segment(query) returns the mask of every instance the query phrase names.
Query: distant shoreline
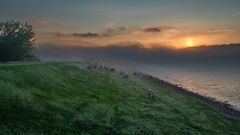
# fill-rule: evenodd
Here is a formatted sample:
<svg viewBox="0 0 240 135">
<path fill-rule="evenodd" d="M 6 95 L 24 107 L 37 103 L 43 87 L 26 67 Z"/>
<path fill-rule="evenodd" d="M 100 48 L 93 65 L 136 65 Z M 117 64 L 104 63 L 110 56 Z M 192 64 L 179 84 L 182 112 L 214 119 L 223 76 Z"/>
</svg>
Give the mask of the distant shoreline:
<svg viewBox="0 0 240 135">
<path fill-rule="evenodd" d="M 165 87 L 171 88 L 175 91 L 179 93 L 181 93 L 185 95 L 190 96 L 197 99 L 202 102 L 209 105 L 219 111 L 222 112 L 227 115 L 227 116 L 240 118 L 240 111 L 237 110 L 233 108 L 233 106 L 231 104 L 219 101 L 218 101 L 213 98 L 198 94 L 181 87 L 168 82 L 158 78 L 151 75 L 145 74 L 146 73 L 141 73 L 141 76 L 146 79 L 152 82 L 162 86 L 167 86 Z"/>
</svg>

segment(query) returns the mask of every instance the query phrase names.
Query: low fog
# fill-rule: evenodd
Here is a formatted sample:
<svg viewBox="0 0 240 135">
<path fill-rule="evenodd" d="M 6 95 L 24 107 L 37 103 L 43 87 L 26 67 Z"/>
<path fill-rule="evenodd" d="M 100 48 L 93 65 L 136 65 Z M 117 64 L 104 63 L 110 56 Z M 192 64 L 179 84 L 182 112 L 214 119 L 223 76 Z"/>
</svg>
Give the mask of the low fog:
<svg viewBox="0 0 240 135">
<path fill-rule="evenodd" d="M 121 45 L 112 45 L 105 47 L 84 47 L 80 46 L 70 47 L 67 46 L 61 47 L 54 45 L 42 45 L 37 48 L 37 53 L 41 60 L 45 61 L 52 60 L 58 60 L 71 61 L 75 60 L 95 62 L 104 63 L 108 63 L 114 65 L 122 65 L 124 68 L 124 65 L 128 66 L 135 65 L 152 65 L 165 67 L 188 68 L 201 69 L 205 69 L 209 70 L 211 69 L 215 70 L 220 69 L 226 70 L 227 69 L 235 69 L 240 68 L 240 64 L 239 60 L 240 56 L 240 45 L 238 44 L 221 45 L 211 46 L 205 46 L 188 48 L 180 49 L 158 48 L 148 49 L 142 48 L 140 44 L 125 45 Z"/>
</svg>

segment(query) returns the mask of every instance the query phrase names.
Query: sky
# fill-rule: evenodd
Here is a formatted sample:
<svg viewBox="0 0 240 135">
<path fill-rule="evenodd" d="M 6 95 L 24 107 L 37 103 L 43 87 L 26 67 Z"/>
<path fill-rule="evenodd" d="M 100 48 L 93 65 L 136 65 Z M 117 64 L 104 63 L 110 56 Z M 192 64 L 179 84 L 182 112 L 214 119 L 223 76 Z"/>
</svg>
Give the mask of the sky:
<svg viewBox="0 0 240 135">
<path fill-rule="evenodd" d="M 12 19 L 24 22 L 28 22 L 33 25 L 36 32 L 37 44 L 39 46 L 47 45 L 66 46 L 95 46 L 123 45 L 138 44 L 144 48 L 167 47 L 182 48 L 203 45 L 208 45 L 238 43 L 240 42 L 240 0 L 67 0 L 1 0 L 0 9 L 0 15 L 1 21 L 11 20 Z"/>
</svg>

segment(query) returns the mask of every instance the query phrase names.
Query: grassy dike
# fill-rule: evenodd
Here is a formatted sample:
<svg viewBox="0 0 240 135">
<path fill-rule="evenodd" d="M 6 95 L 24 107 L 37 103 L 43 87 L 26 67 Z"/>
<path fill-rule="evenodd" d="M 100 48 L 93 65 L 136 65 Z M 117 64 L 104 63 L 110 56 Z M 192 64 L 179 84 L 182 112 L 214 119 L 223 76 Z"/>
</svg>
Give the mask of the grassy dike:
<svg viewBox="0 0 240 135">
<path fill-rule="evenodd" d="M 196 135 L 200 134 L 207 135 L 223 135 L 227 134 L 240 135 L 240 120 L 235 118 L 228 117 L 194 98 L 174 91 L 167 87 L 156 85 L 148 80 L 130 75 L 130 79 L 123 79 L 118 72 L 108 72 L 100 69 L 91 71 L 86 69 L 86 65 L 82 63 L 55 63 L 53 64 L 44 64 L 22 65 L 8 66 L 0 67 L 0 135 L 12 135 L 65 134 L 74 134 L 87 135 L 91 134 L 95 135 L 108 134 L 118 135 L 127 134 L 131 135 L 135 134 L 142 135 L 140 134 L 159 135 L 163 134 L 184 135 L 189 134 Z M 154 89 L 157 95 L 155 99 L 147 99 L 147 90 L 150 88 Z"/>
</svg>

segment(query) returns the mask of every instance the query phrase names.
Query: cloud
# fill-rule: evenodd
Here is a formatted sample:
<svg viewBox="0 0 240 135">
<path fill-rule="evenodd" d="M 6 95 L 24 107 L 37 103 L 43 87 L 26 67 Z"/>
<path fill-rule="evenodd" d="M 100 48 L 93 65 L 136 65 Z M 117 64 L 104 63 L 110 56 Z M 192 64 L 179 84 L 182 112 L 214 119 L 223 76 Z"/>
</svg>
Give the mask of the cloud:
<svg viewBox="0 0 240 135">
<path fill-rule="evenodd" d="M 199 41 L 204 41 L 200 39 L 205 38 L 205 40 L 211 41 L 212 40 L 215 38 L 216 40 L 220 41 L 224 38 L 219 38 L 224 35 L 226 35 L 223 37 L 227 38 L 225 37 L 227 36 L 231 36 L 232 39 L 236 37 L 235 36 L 233 33 L 236 31 L 233 29 L 221 29 L 217 28 L 205 29 L 192 29 L 188 28 L 190 29 L 181 29 L 178 34 L 174 35 L 177 37 L 191 37 L 201 40 Z M 226 41 L 225 43 L 227 43 Z"/>
<path fill-rule="evenodd" d="M 160 33 L 169 30 L 176 29 L 175 27 L 165 26 L 161 26 L 157 27 L 148 27 L 143 29 L 139 28 L 128 28 L 124 27 L 110 28 L 107 29 L 102 32 L 87 32 L 83 33 L 83 32 L 69 34 L 63 33 L 58 33 L 60 32 L 54 33 L 55 36 L 60 37 L 65 37 L 63 36 L 70 37 L 88 38 L 111 37 L 118 36 L 130 36 L 135 33 L 138 33 L 139 31 L 143 31 L 143 35 L 145 33 Z"/>
<path fill-rule="evenodd" d="M 57 32 L 53 33 L 49 33 L 47 34 L 51 34 L 57 37 L 68 37 L 83 38 L 96 38 L 111 37 L 118 35 L 130 34 L 130 30 L 124 27 L 119 27 L 117 28 L 109 28 L 105 30 L 102 32 L 96 33 L 98 32 L 87 32 L 83 33 L 85 32 L 73 33 L 63 33 Z"/>
<path fill-rule="evenodd" d="M 54 24 L 57 25 L 55 24 L 60 24 L 64 23 L 59 20 L 51 18 L 35 18 L 37 19 L 33 19 L 32 21 L 35 25 L 42 26 L 50 25 Z"/>
<path fill-rule="evenodd" d="M 240 16 L 240 12 L 236 12 L 238 13 L 235 13 L 231 16 L 235 17 Z"/>
<path fill-rule="evenodd" d="M 70 37 L 85 38 L 96 38 L 104 36 L 98 33 L 93 32 L 81 33 L 75 33 L 69 34 L 57 32 L 52 34 L 55 35 L 57 37 Z"/>
<path fill-rule="evenodd" d="M 54 35 L 58 37 L 62 37 L 67 35 L 59 32 L 55 32 L 57 33 L 54 33 L 53 34 Z M 48 34 L 52 34 L 53 33 L 50 33 L 46 33 Z"/>
<path fill-rule="evenodd" d="M 171 26 L 161 26 L 157 27 L 148 27 L 143 29 L 143 32 L 148 33 L 160 33 L 168 30 L 177 29 L 175 27 Z"/>
<path fill-rule="evenodd" d="M 130 30 L 125 27 L 118 27 L 116 28 L 109 28 L 104 31 L 104 34 L 109 35 L 114 35 L 121 34 Z"/>
<path fill-rule="evenodd" d="M 231 32 L 234 30 L 228 29 L 207 29 L 209 30 L 204 30 L 196 32 L 196 33 L 203 34 L 222 34 Z"/>
<path fill-rule="evenodd" d="M 160 32 L 162 31 L 158 28 L 154 27 L 150 28 L 146 28 L 145 27 L 144 32 L 148 33 L 149 32 Z"/>
<path fill-rule="evenodd" d="M 99 37 L 103 36 L 98 33 L 88 32 L 86 33 L 73 33 L 72 36 L 76 37 L 80 37 L 93 38 Z"/>
<path fill-rule="evenodd" d="M 129 42 L 137 42 L 142 44 L 146 48 L 155 48 L 159 46 L 165 46 L 175 48 L 180 48 L 187 47 L 187 40 L 190 36 L 193 41 L 195 46 L 201 45 L 222 44 L 224 43 L 239 42 L 239 38 L 237 38 L 236 30 L 231 28 L 227 29 L 222 28 L 222 29 L 218 28 L 206 29 L 196 29 L 188 27 L 163 26 L 162 26 L 154 26 L 150 27 L 125 27 L 109 28 L 102 31 L 94 32 L 89 31 L 85 32 L 77 32 L 73 33 L 64 31 L 60 32 L 50 32 L 46 34 L 40 35 L 46 39 L 44 40 L 39 39 L 45 43 L 54 43 L 70 45 L 76 45 L 97 46 L 104 46 L 118 43 Z"/>
</svg>

